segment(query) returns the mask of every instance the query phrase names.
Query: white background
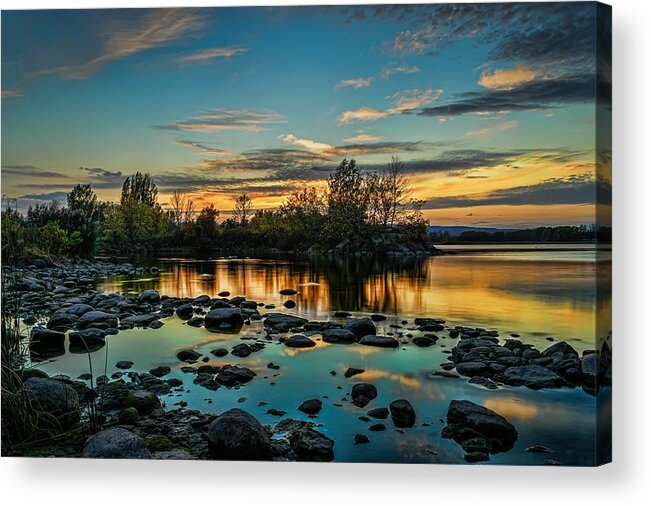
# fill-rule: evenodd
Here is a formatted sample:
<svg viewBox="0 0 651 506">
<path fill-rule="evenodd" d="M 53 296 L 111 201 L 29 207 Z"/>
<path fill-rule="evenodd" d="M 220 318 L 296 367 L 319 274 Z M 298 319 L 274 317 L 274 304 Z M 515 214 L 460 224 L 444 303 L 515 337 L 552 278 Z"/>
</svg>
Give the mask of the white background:
<svg viewBox="0 0 651 506">
<path fill-rule="evenodd" d="M 461 466 L 435 465 L 384 465 L 265 463 L 98 461 L 66 459 L 0 459 L 0 498 L 5 504 L 90 505 L 206 504 L 211 506 L 228 502 L 243 504 L 342 504 L 427 504 L 538 505 L 651 505 L 651 391 L 649 381 L 651 370 L 649 306 L 649 203 L 651 199 L 649 153 L 651 146 L 649 95 L 651 88 L 651 49 L 650 2 L 646 0 L 610 0 L 613 6 L 614 154 L 614 330 L 615 340 L 614 463 L 600 468 Z M 137 0 L 127 1 L 93 0 L 2 0 L 1 9 L 51 8 L 238 5 L 242 2 Z M 247 5 L 273 4 L 273 0 L 243 2 Z M 300 1 L 284 0 L 283 4 L 300 4 Z M 330 1 L 321 3 L 364 3 Z"/>
</svg>

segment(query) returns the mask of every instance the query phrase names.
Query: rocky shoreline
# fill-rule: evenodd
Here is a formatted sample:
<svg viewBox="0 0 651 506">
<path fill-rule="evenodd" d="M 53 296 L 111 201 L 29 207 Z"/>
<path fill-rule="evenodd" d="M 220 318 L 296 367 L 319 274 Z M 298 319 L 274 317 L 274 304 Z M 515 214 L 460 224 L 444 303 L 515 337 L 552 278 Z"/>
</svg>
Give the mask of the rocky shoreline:
<svg viewBox="0 0 651 506">
<path fill-rule="evenodd" d="M 212 359 L 190 348 L 178 351 L 177 358 L 193 383 L 210 391 L 239 388 L 256 379 L 257 373 L 237 362 L 271 344 L 300 348 L 316 347 L 318 341 L 340 345 L 354 344 L 382 348 L 429 347 L 444 339 L 449 345 L 448 360 L 431 372 L 432 376 L 469 378 L 468 382 L 489 389 L 524 386 L 532 389 L 580 387 L 592 395 L 611 382 L 611 353 L 608 345 L 580 354 L 562 340 L 541 351 L 511 335 L 502 341 L 497 331 L 448 325 L 438 318 L 417 318 L 378 336 L 376 323 L 387 319 L 381 314 L 355 319 L 350 313 L 335 312 L 331 321 L 313 321 L 279 310 L 273 305 L 222 292 L 217 297 L 175 298 L 148 289 L 136 296 L 103 293 L 93 288 L 96 278 L 119 275 L 157 274 L 156 268 L 144 269 L 128 263 L 90 262 L 52 266 L 37 261 L 27 269 L 2 270 L 6 286 L 14 295 L 4 304 L 30 328 L 29 348 L 33 356 L 43 359 L 64 355 L 67 335 L 71 353 L 84 353 L 102 348 L 111 335 L 137 327 L 156 329 L 164 325 L 163 319 L 176 316 L 192 327 L 203 327 L 212 332 L 236 334 L 245 326 L 261 320 L 264 331 L 262 337 L 243 337 L 243 342 L 232 347 L 211 349 L 212 356 L 231 359 L 218 367 L 207 363 Z M 115 364 L 118 371 L 110 377 L 85 375 L 75 379 L 62 375 L 50 378 L 37 368 L 21 369 L 22 394 L 33 406 L 58 420 L 61 432 L 87 426 L 91 404 L 101 429 L 89 437 L 76 438 L 59 450 L 71 456 L 102 458 L 211 459 L 331 461 L 336 457 L 335 442 L 319 429 L 318 416 L 322 406 L 322 399 L 304 399 L 298 407 L 307 419 L 283 418 L 285 412 L 271 408 L 268 413 L 282 418 L 277 424 L 265 426 L 243 409 L 233 408 L 216 415 L 183 408 L 167 408 L 160 397 L 185 391 L 184 381 L 177 378 L 164 379 L 172 369 L 163 365 L 144 372 L 131 371 L 133 363 L 124 360 Z M 465 400 L 452 400 L 441 436 L 460 443 L 467 462 L 486 461 L 491 454 L 510 450 L 517 439 L 517 429 L 497 413 Z M 416 426 L 419 416 L 408 399 L 396 399 L 386 407 L 364 409 L 378 394 L 373 383 L 354 383 L 346 396 L 353 406 L 364 411 L 359 418 L 368 420 L 370 432 L 386 430 L 389 419 L 395 431 Z M 371 441 L 367 434 L 355 434 L 354 444 L 366 444 Z M 54 452 L 52 445 L 30 450 L 27 454 Z M 364 370 L 350 368 L 343 376 L 350 379 Z M 292 310 L 297 303 L 289 297 L 284 303 L 284 310 Z M 296 290 L 289 287 L 279 293 L 288 297 L 296 295 Z M 278 366 L 268 363 L 269 374 L 277 374 Z"/>
</svg>

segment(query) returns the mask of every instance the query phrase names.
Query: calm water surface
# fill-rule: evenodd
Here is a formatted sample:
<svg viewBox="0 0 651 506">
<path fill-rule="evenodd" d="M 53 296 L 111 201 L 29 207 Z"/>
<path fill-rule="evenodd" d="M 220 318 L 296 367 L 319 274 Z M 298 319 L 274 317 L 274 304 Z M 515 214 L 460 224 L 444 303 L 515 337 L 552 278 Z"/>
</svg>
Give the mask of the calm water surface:
<svg viewBox="0 0 651 506">
<path fill-rule="evenodd" d="M 264 423 L 275 423 L 280 419 L 264 413 L 270 408 L 286 410 L 289 417 L 306 418 L 296 407 L 305 399 L 321 397 L 325 406 L 316 420 L 324 425 L 319 429 L 335 440 L 336 461 L 463 462 L 463 451 L 456 443 L 439 437 L 450 399 L 468 399 L 500 413 L 513 423 L 521 436 L 511 452 L 491 456 L 490 463 L 543 464 L 548 457 L 566 464 L 592 464 L 595 435 L 595 398 L 578 389 L 536 391 L 505 386 L 493 392 L 467 383 L 466 379 L 443 378 L 430 375 L 446 358 L 455 341 L 444 338 L 427 350 L 409 344 L 393 350 L 354 345 L 329 345 L 320 341 L 314 349 L 296 350 L 275 342 L 246 358 L 227 357 L 211 360 L 211 364 L 239 363 L 255 370 L 259 377 L 239 389 L 209 391 L 191 383 L 194 376 L 183 373 L 175 356 L 181 348 L 194 348 L 207 355 L 216 347 L 232 348 L 243 337 L 263 336 L 262 322 L 254 322 L 237 335 L 224 335 L 190 327 L 172 316 L 160 330 L 134 329 L 108 337 L 106 347 L 91 354 L 95 373 L 113 374 L 117 360 L 134 360 L 134 370 L 145 371 L 160 364 L 172 367 L 170 376 L 182 379 L 187 391 L 162 398 L 169 408 L 184 399 L 190 408 L 218 413 L 235 406 L 247 409 Z M 378 324 L 378 334 L 409 331 L 415 316 L 443 317 L 449 326 L 464 325 L 498 330 L 503 338 L 512 333 L 544 350 L 550 343 L 547 337 L 569 341 L 578 351 L 595 347 L 595 319 L 611 311 L 611 294 L 596 290 L 596 276 L 610 277 L 609 257 L 597 262 L 593 249 L 550 250 L 525 248 L 516 251 L 506 250 L 475 251 L 467 249 L 459 255 L 386 261 L 363 259 L 332 260 L 236 259 L 201 260 L 171 259 L 158 261 L 159 275 L 135 278 L 117 277 L 98 281 L 98 286 L 108 292 L 135 294 L 152 287 L 164 294 L 181 297 L 216 296 L 221 290 L 280 307 L 287 298 L 297 301 L 297 307 L 289 312 L 313 320 L 332 319 L 333 310 L 351 311 L 356 317 L 380 312 L 389 318 Z M 358 420 L 369 408 L 386 406 L 396 398 L 406 398 L 416 407 L 418 426 L 401 434 L 393 430 L 389 419 L 386 432 L 368 432 L 369 423 Z M 64 373 L 74 377 L 89 370 L 87 356 L 68 353 L 40 366 L 50 374 Z M 362 411 L 347 402 L 351 385 L 359 381 L 374 382 L 380 395 Z M 540 455 L 523 451 L 533 443 L 552 447 L 554 454 Z M 356 432 L 370 435 L 371 444 L 355 446 L 351 443 Z M 342 374 L 349 367 L 365 368 L 365 373 L 346 380 Z M 295 288 L 301 293 L 288 298 L 278 294 L 282 288 Z M 278 371 L 266 368 L 269 361 L 281 365 Z M 258 401 L 266 401 L 269 405 L 258 407 Z"/>
</svg>

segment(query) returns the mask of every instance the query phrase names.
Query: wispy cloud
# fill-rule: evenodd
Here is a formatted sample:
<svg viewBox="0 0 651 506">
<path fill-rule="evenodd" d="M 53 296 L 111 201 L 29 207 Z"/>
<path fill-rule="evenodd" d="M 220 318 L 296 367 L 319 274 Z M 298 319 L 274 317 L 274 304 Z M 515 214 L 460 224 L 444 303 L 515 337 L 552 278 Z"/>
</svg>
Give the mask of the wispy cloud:
<svg viewBox="0 0 651 506">
<path fill-rule="evenodd" d="M 358 143 L 377 142 L 383 139 L 382 137 L 366 133 L 360 129 L 355 136 L 343 139 L 346 143 Z"/>
<path fill-rule="evenodd" d="M 354 88 L 356 89 L 368 87 L 372 84 L 374 77 L 369 77 L 367 78 L 357 78 L 353 79 L 341 80 L 335 87 L 336 89 L 347 88 Z"/>
<path fill-rule="evenodd" d="M 180 139 L 176 139 L 174 142 L 178 144 L 190 147 L 195 149 L 199 151 L 200 153 L 211 156 L 226 156 L 234 154 L 229 151 L 217 148 L 210 147 L 198 142 Z"/>
<path fill-rule="evenodd" d="M 157 9 L 139 18 L 117 22 L 106 32 L 101 54 L 81 64 L 63 65 L 35 71 L 28 74 L 22 79 L 22 83 L 45 76 L 56 76 L 62 79 L 85 79 L 94 74 L 104 66 L 113 61 L 119 60 L 146 50 L 166 45 L 180 38 L 201 32 L 207 25 L 207 19 L 199 9 L 181 8 Z"/>
<path fill-rule="evenodd" d="M 511 90 L 525 83 L 532 81 L 536 76 L 535 72 L 523 65 L 519 65 L 508 69 L 499 69 L 492 71 L 483 71 L 477 84 L 489 89 L 505 91 Z"/>
<path fill-rule="evenodd" d="M 42 169 L 31 165 L 3 165 L 1 172 L 3 177 L 8 175 L 13 176 L 31 177 L 53 179 L 58 179 L 62 178 L 65 179 L 68 177 L 58 172 L 48 171 Z"/>
<path fill-rule="evenodd" d="M 387 78 L 395 74 L 414 74 L 420 72 L 420 67 L 413 65 L 415 66 L 395 66 L 386 68 L 382 70 L 380 74 L 382 78 Z"/>
<path fill-rule="evenodd" d="M 338 121 L 339 125 L 355 122 L 362 122 L 375 121 L 390 116 L 407 113 L 429 104 L 439 98 L 444 91 L 440 89 L 411 89 L 398 92 L 386 98 L 394 102 L 394 106 L 384 110 L 379 110 L 366 106 L 353 110 L 345 111 L 340 114 Z"/>
<path fill-rule="evenodd" d="M 23 90 L 17 87 L 12 87 L 10 88 L 3 88 L 1 91 L 1 98 L 5 99 L 6 98 L 12 98 L 19 97 L 23 96 Z"/>
<path fill-rule="evenodd" d="M 472 138 L 489 136 L 494 134 L 512 129 L 518 126 L 518 121 L 512 120 L 492 126 L 477 130 L 473 130 L 466 132 L 466 137 Z"/>
<path fill-rule="evenodd" d="M 167 130 L 174 130 L 196 132 L 207 132 L 232 130 L 256 133 L 267 129 L 264 125 L 286 123 L 286 118 L 277 112 L 265 110 L 233 109 L 223 109 L 202 113 L 195 117 L 179 121 L 169 124 L 156 126 L 157 128 Z"/>
<path fill-rule="evenodd" d="M 219 58 L 225 59 L 244 54 L 248 52 L 248 48 L 241 46 L 228 46 L 226 47 L 215 47 L 179 56 L 174 58 L 174 62 L 181 67 L 190 65 L 201 64 L 207 64 Z"/>
</svg>

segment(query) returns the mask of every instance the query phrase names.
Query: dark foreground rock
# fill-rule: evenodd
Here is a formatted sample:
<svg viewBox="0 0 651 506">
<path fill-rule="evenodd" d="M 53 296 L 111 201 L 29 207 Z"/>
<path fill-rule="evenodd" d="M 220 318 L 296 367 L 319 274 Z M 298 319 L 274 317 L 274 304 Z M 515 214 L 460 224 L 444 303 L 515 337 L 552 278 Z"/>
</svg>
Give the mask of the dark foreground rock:
<svg viewBox="0 0 651 506">
<path fill-rule="evenodd" d="M 351 395 L 353 404 L 358 407 L 364 407 L 372 400 L 376 398 L 378 394 L 375 386 L 371 384 L 367 383 L 360 383 L 353 385 L 351 391 Z"/>
<path fill-rule="evenodd" d="M 232 332 L 236 332 L 240 330 L 244 323 L 244 318 L 240 309 L 238 308 L 220 308 L 209 311 L 204 318 L 204 325 L 206 329 L 213 331 Z"/>
<path fill-rule="evenodd" d="M 297 461 L 315 461 L 328 462 L 334 460 L 334 441 L 311 427 L 304 426 L 289 433 L 288 439 Z"/>
<path fill-rule="evenodd" d="M 409 428 L 414 426 L 416 419 L 416 413 L 409 401 L 403 399 L 399 399 L 392 402 L 389 407 L 390 414 L 395 426 L 401 428 Z"/>
<path fill-rule="evenodd" d="M 73 387 L 62 381 L 46 378 L 31 377 L 25 381 L 23 389 L 23 394 L 34 410 L 40 413 L 39 421 L 50 426 L 59 425 L 63 428 L 67 428 L 77 423 L 80 419 L 80 410 L 79 397 L 77 392 Z"/>
<path fill-rule="evenodd" d="M 453 400 L 449 406 L 447 416 L 447 425 L 441 433 L 442 437 L 451 438 L 461 445 L 472 461 L 487 460 L 489 453 L 496 453 L 509 451 L 514 445 L 518 438 L 517 430 L 503 417 L 489 409 L 465 400 L 461 401 Z"/>
<path fill-rule="evenodd" d="M 232 460 L 271 460 L 272 452 L 269 437 L 257 419 L 243 409 L 233 408 L 219 415 L 208 427 L 207 434 L 210 456 L 215 459 Z"/>
<path fill-rule="evenodd" d="M 152 457 L 150 451 L 146 448 L 144 440 L 141 437 L 126 429 L 116 427 L 103 430 L 92 436 L 87 440 L 82 453 L 82 457 L 87 458 L 131 459 L 148 459 Z"/>
</svg>

